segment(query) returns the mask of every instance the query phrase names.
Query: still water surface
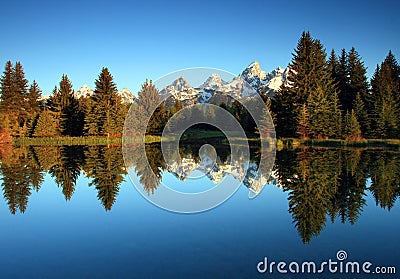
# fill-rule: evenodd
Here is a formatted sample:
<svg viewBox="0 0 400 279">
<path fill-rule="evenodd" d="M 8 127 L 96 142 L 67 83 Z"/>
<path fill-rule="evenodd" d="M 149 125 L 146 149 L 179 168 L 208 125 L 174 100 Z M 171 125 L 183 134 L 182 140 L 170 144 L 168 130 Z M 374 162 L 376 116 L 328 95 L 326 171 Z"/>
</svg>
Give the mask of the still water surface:
<svg viewBox="0 0 400 279">
<path fill-rule="evenodd" d="M 296 275 L 258 274 L 256 265 L 267 256 L 269 261 L 314 261 L 318 263 L 335 258 L 338 250 L 345 250 L 352 261 L 370 261 L 376 266 L 395 266 L 399 274 L 400 244 L 399 239 L 400 152 L 374 150 L 313 149 L 284 150 L 277 152 L 273 175 L 255 199 L 248 199 L 249 188 L 255 185 L 244 185 L 225 203 L 210 211 L 189 215 L 173 213 L 155 207 L 137 192 L 127 176 L 128 171 L 136 172 L 149 195 L 156 193 L 158 183 L 167 182 L 182 191 L 208 189 L 229 174 L 216 171 L 214 176 L 204 176 L 195 183 L 186 177 L 193 171 L 193 164 L 199 161 L 197 146 L 186 146 L 182 152 L 187 164 L 178 169 L 166 166 L 162 158 L 159 144 L 152 144 L 145 147 L 152 168 L 158 170 L 157 177 L 147 174 L 140 157 L 125 169 L 120 146 L 105 146 L 23 147 L 2 150 L 0 173 L 3 197 L 0 201 L 0 256 L 1 278 L 254 278 L 344 278 L 343 274 Z M 229 153 L 222 148 L 218 154 L 220 168 L 228 163 Z M 359 274 L 348 278 L 397 278 L 389 275 L 380 276 Z M 257 166 L 257 152 L 252 155 L 252 166 Z"/>
</svg>

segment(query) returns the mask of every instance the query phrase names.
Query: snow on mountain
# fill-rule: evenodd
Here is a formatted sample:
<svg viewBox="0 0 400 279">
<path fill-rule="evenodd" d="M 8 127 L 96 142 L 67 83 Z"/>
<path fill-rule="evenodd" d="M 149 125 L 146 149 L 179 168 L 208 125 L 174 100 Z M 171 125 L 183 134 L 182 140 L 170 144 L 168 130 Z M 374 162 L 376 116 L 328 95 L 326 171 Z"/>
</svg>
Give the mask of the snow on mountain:
<svg viewBox="0 0 400 279">
<path fill-rule="evenodd" d="M 266 71 L 262 70 L 258 62 L 255 61 L 244 69 L 242 73 L 238 76 L 229 81 L 223 81 L 219 75 L 214 73 L 210 75 L 203 84 L 196 88 L 192 87 L 185 79 L 184 77 L 180 77 L 170 85 L 161 90 L 160 95 L 169 93 L 181 101 L 186 105 L 190 104 L 199 103 L 215 102 L 218 103 L 230 97 L 239 98 L 245 98 L 253 96 L 258 93 L 273 97 L 275 92 L 279 90 L 282 84 L 288 84 L 287 77 L 290 68 L 285 68 L 279 67 L 272 71 L 267 73 Z"/>
<path fill-rule="evenodd" d="M 82 97 L 85 98 L 92 96 L 94 92 L 89 86 L 85 84 L 79 90 L 75 91 L 74 90 L 74 95 L 76 99 L 78 99 Z"/>
<path fill-rule="evenodd" d="M 255 162 L 250 162 L 247 164 L 243 164 L 240 162 L 232 162 L 232 164 L 227 162 L 223 163 L 219 162 L 215 163 L 213 159 L 209 159 L 210 164 L 200 162 L 196 162 L 191 156 L 187 158 L 182 158 L 179 162 L 175 161 L 171 164 L 167 164 L 167 171 L 173 174 L 177 178 L 182 181 L 185 181 L 191 174 L 194 170 L 198 170 L 205 174 L 212 183 L 216 184 L 220 183 L 225 176 L 229 175 L 243 182 L 243 185 L 247 187 L 251 192 L 251 196 L 253 197 L 260 193 L 262 189 L 268 182 L 268 177 L 258 171 L 258 166 Z M 205 161 L 203 157 L 201 161 Z"/>
<path fill-rule="evenodd" d="M 259 64 L 258 61 L 255 61 L 252 63 L 242 72 L 241 77 L 250 84 L 253 88 L 257 88 L 266 83 L 266 81 L 267 73 L 261 69 Z"/>
<path fill-rule="evenodd" d="M 118 92 L 118 95 L 120 95 L 123 103 L 129 104 L 133 103 L 135 98 L 136 98 L 129 89 L 125 88 L 122 89 L 122 90 Z"/>
<path fill-rule="evenodd" d="M 179 100 L 184 102 L 186 104 L 193 104 L 197 102 L 197 100 L 201 95 L 198 91 L 189 84 L 184 77 L 179 77 L 179 78 L 175 80 L 172 84 L 163 88 L 160 92 L 161 95 L 171 94 L 175 98 Z"/>
<path fill-rule="evenodd" d="M 220 87 L 225 84 L 227 83 L 221 79 L 220 75 L 214 73 L 209 77 L 207 79 L 199 88 L 202 89 L 214 90 Z"/>
<path fill-rule="evenodd" d="M 287 75 L 289 71 L 289 68 L 283 69 L 285 68 L 280 67 L 268 73 L 262 70 L 261 69 L 259 64 L 256 60 L 248 66 L 240 75 L 243 79 L 247 81 L 253 88 L 257 90 L 258 93 L 262 94 L 266 94 L 269 96 L 273 96 L 277 90 L 278 91 L 282 84 L 287 84 Z"/>
<path fill-rule="evenodd" d="M 84 85 L 78 90 L 73 92 L 76 99 L 83 98 L 81 97 L 86 98 L 91 96 L 95 93 L 94 92 L 88 85 Z M 133 101 L 135 98 L 135 97 L 128 88 L 124 88 L 120 91 L 118 91 L 118 95 L 121 96 L 122 102 L 123 103 L 133 103 Z"/>
</svg>

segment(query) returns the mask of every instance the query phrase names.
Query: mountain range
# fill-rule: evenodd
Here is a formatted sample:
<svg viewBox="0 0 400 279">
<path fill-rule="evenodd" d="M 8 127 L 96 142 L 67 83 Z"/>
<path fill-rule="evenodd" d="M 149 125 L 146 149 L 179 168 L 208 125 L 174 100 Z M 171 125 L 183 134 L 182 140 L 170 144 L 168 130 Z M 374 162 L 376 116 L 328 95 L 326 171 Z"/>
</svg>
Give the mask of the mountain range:
<svg viewBox="0 0 400 279">
<path fill-rule="evenodd" d="M 89 97 L 93 95 L 94 93 L 94 91 L 87 85 L 83 85 L 79 90 L 75 91 L 74 92 L 74 97 L 78 99 L 82 97 Z M 121 96 L 122 102 L 125 103 L 133 103 L 135 97 L 129 89 L 125 88 L 121 89 L 123 90 L 118 91 L 118 95 Z"/>
<path fill-rule="evenodd" d="M 206 103 L 208 102 L 215 103 L 216 99 L 220 99 L 228 96 L 238 98 L 245 98 L 256 94 L 260 94 L 269 96 L 273 96 L 283 83 L 287 83 L 287 74 L 289 69 L 280 67 L 268 73 L 261 69 L 259 63 L 255 61 L 245 68 L 241 74 L 229 81 L 224 81 L 219 75 L 214 73 L 209 76 L 204 83 L 197 87 L 190 85 L 185 78 L 181 76 L 169 85 L 163 88 L 160 92 L 161 96 L 171 95 L 176 99 L 180 100 L 186 105 L 197 103 Z M 228 101 L 222 100 L 226 103 Z"/>
<path fill-rule="evenodd" d="M 287 84 L 287 75 L 289 68 L 278 67 L 270 72 L 266 72 L 262 70 L 258 62 L 255 61 L 248 66 L 236 77 L 229 81 L 225 81 L 217 74 L 213 73 L 199 87 L 194 87 L 188 83 L 186 79 L 181 76 L 160 91 L 161 96 L 166 94 L 170 94 L 176 99 L 180 100 L 186 105 L 197 103 L 218 102 L 230 102 L 225 98 L 228 96 L 239 98 L 249 97 L 257 93 L 269 96 L 273 96 L 283 83 Z M 117 93 L 122 97 L 122 102 L 128 104 L 133 103 L 136 97 L 129 89 L 124 88 Z M 74 96 L 77 98 L 92 96 L 94 92 L 88 85 L 82 85 L 79 90 L 74 91 Z M 42 99 L 46 99 L 50 96 L 43 96 Z M 245 84 L 243 80 L 247 82 Z"/>
</svg>

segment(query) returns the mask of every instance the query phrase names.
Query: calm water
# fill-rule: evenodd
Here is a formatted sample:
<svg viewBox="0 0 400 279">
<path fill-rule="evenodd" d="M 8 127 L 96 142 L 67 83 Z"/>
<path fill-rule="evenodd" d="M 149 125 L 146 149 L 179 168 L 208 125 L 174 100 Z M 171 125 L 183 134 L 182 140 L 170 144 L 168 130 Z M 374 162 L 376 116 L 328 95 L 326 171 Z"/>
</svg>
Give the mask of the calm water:
<svg viewBox="0 0 400 279">
<path fill-rule="evenodd" d="M 179 168 L 164 165 L 159 144 L 146 145 L 146 152 L 155 176 L 148 173 L 141 158 L 132 161 L 129 170 L 125 168 L 120 146 L 74 146 L 56 147 L 2 148 L 0 174 L 3 197 L 0 201 L 0 256 L 1 278 L 242 278 L 344 278 L 343 274 L 296 275 L 258 274 L 256 265 L 266 257 L 271 261 L 314 261 L 318 263 L 336 258 L 337 250 L 345 250 L 350 261 L 372 262 L 374 266 L 396 266 L 398 276 L 352 275 L 348 278 L 399 278 L 400 240 L 400 212 L 398 198 L 400 194 L 400 153 L 392 151 L 323 149 L 286 150 L 277 152 L 273 175 L 255 199 L 249 199 L 249 188 L 260 192 L 259 186 L 248 183 L 241 186 L 234 196 L 217 208 L 202 213 L 189 215 L 173 213 L 157 208 L 139 194 L 127 175 L 128 171 L 138 176 L 149 195 L 156 194 L 159 182 L 168 182 L 181 191 L 199 191 L 214 187 L 222 179 L 228 179 L 231 174 L 216 171 L 193 182 L 189 176 L 195 174 L 194 166 L 199 163 L 198 146 L 186 145 L 179 150 L 186 163 Z M 217 148 L 219 167 L 226 165 L 230 152 L 222 145 Z M 252 152 L 252 167 L 257 166 L 257 152 Z"/>
</svg>

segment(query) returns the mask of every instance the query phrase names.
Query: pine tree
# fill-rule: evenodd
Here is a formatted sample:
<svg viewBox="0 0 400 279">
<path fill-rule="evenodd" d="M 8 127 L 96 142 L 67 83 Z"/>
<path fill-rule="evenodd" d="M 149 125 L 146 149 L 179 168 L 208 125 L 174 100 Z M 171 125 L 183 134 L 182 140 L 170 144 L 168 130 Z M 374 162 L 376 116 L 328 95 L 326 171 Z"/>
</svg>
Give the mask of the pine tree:
<svg viewBox="0 0 400 279">
<path fill-rule="evenodd" d="M 310 92 L 310 94 L 307 100 L 307 108 L 309 115 L 309 135 L 313 138 L 325 138 L 334 137 L 338 134 L 337 127 L 337 123 L 341 123 L 338 120 L 338 115 L 334 115 L 338 112 L 337 104 L 333 103 L 337 98 L 332 98 L 324 92 L 322 88 L 317 88 L 314 92 Z M 336 94 L 335 92 L 332 94 Z"/>
<path fill-rule="evenodd" d="M 370 131 L 370 123 L 367 109 L 363 100 L 360 93 L 358 93 L 355 100 L 353 105 L 355 114 L 358 121 L 360 125 L 362 136 L 367 136 Z"/>
<path fill-rule="evenodd" d="M 0 81 L 1 85 L 0 94 L 1 92 L 1 97 L 0 108 L 2 113 L 7 113 L 9 114 L 12 110 L 18 103 L 19 102 L 18 97 L 14 92 L 14 69 L 13 65 L 11 61 L 8 61 L 6 64 L 5 69 L 2 76 L 1 77 Z"/>
<path fill-rule="evenodd" d="M 338 75 L 340 63 L 337 57 L 334 49 L 333 48 L 327 62 L 328 66 L 328 69 L 331 74 L 332 78 L 334 79 L 336 83 L 338 83 L 338 79 L 339 73 Z"/>
<path fill-rule="evenodd" d="M 289 66 L 290 70 L 287 77 L 288 83 L 283 85 L 274 102 L 272 107 L 277 116 L 277 132 L 279 136 L 288 137 L 293 137 L 297 136 L 299 115 L 303 104 L 307 104 L 307 108 L 310 119 L 310 128 L 311 136 L 328 137 L 335 135 L 334 128 L 330 123 L 338 123 L 339 119 L 336 113 L 339 105 L 334 103 L 336 99 L 335 83 L 331 76 L 328 63 L 326 61 L 326 54 L 323 46 L 320 41 L 316 39 L 312 39 L 309 32 L 303 32 Z M 322 110 L 318 107 L 316 102 L 321 105 L 323 100 L 325 110 L 322 117 L 316 113 Z M 319 121 L 323 122 L 317 123 Z"/>
<path fill-rule="evenodd" d="M 400 121 L 398 116 L 400 112 L 400 84 L 399 67 L 393 54 L 390 51 L 380 67 L 377 68 L 371 81 L 372 91 L 369 107 L 371 116 L 372 136 L 380 138 L 398 138 L 400 134 Z"/>
<path fill-rule="evenodd" d="M 163 107 L 156 112 L 156 108 L 161 102 L 160 94 L 150 79 L 150 83 L 147 79 L 138 93 L 138 97 L 133 105 L 132 105 L 129 119 L 130 127 L 134 127 L 135 131 L 132 131 L 132 133 L 145 133 L 146 131 L 151 133 L 154 131 L 153 127 L 161 127 L 165 119 L 163 120 L 162 114 L 165 114 Z M 175 112 L 181 109 L 182 103 L 180 102 L 175 102 L 176 106 Z M 150 119 L 149 123 L 146 122 Z M 153 111 L 154 113 L 152 117 Z"/>
<path fill-rule="evenodd" d="M 40 114 L 36 125 L 34 129 L 33 136 L 38 137 L 50 137 L 57 136 L 58 134 L 59 122 L 55 116 L 54 113 L 46 109 L 40 113 Z"/>
<path fill-rule="evenodd" d="M 91 97 L 89 108 L 86 114 L 84 127 L 88 135 L 99 135 L 122 134 L 126 110 L 122 103 L 121 97 L 117 94 L 117 89 L 112 76 L 107 68 L 103 68 L 98 78 L 95 82 L 95 89 L 94 93 Z"/>
<path fill-rule="evenodd" d="M 15 67 L 13 67 L 12 62 L 8 61 L 6 64 L 5 70 L 1 79 L 1 94 L 0 111 L 3 115 L 7 115 L 9 127 L 6 127 L 13 136 L 25 136 L 27 129 L 27 121 L 29 118 L 29 113 L 28 115 L 30 105 L 27 100 L 27 91 L 28 81 L 26 80 L 23 68 L 20 62 L 16 62 Z"/>
<path fill-rule="evenodd" d="M 341 54 L 339 58 L 339 64 L 336 76 L 332 77 L 336 80 L 338 92 L 339 97 L 340 105 L 344 112 L 345 112 L 348 106 L 349 100 L 348 101 L 349 82 L 348 63 L 348 59 L 347 54 L 345 49 L 342 49 Z"/>
<path fill-rule="evenodd" d="M 15 110 L 15 109 L 19 111 L 18 114 L 18 120 L 20 127 L 24 126 L 29 117 L 29 109 L 30 105 L 28 102 L 27 96 L 28 90 L 28 81 L 25 77 L 25 74 L 22 66 L 20 62 L 16 62 L 15 66 L 14 77 L 14 88 L 15 92 L 14 93 L 19 99 L 17 104 L 19 107 L 12 108 Z"/>
<path fill-rule="evenodd" d="M 309 120 L 309 115 L 308 113 L 306 104 L 303 104 L 302 109 L 301 109 L 298 121 L 298 133 L 302 139 L 308 139 L 310 131 L 309 132 L 310 127 Z"/>
<path fill-rule="evenodd" d="M 98 192 L 97 196 L 107 211 L 111 209 L 116 200 L 120 188 L 120 184 L 124 181 L 124 174 L 126 174 L 121 147 L 90 146 L 85 152 L 86 160 L 86 164 L 84 167 L 91 179 L 89 186 L 94 186 Z"/>
<path fill-rule="evenodd" d="M 28 126 L 29 132 L 28 136 L 32 136 L 35 126 L 36 126 L 39 115 L 39 113 L 41 109 L 41 105 L 40 100 L 42 92 L 38 85 L 36 81 L 34 80 L 28 91 L 27 100 L 29 104 L 29 109 L 28 113 L 29 117 L 28 122 Z"/>
<path fill-rule="evenodd" d="M 361 130 L 355 113 L 352 109 L 350 114 L 348 111 L 347 111 L 344 117 L 343 124 L 343 137 L 347 140 L 360 140 L 361 138 Z"/>
<path fill-rule="evenodd" d="M 354 108 L 353 105 L 355 100 L 358 93 L 364 100 L 369 90 L 369 86 L 366 75 L 366 69 L 357 51 L 353 46 L 348 55 L 348 59 L 347 63 L 349 80 L 348 78 L 349 85 L 348 83 L 348 91 L 346 95 L 346 102 L 348 103 L 343 103 L 342 106 L 343 110 L 350 110 Z"/>
</svg>

